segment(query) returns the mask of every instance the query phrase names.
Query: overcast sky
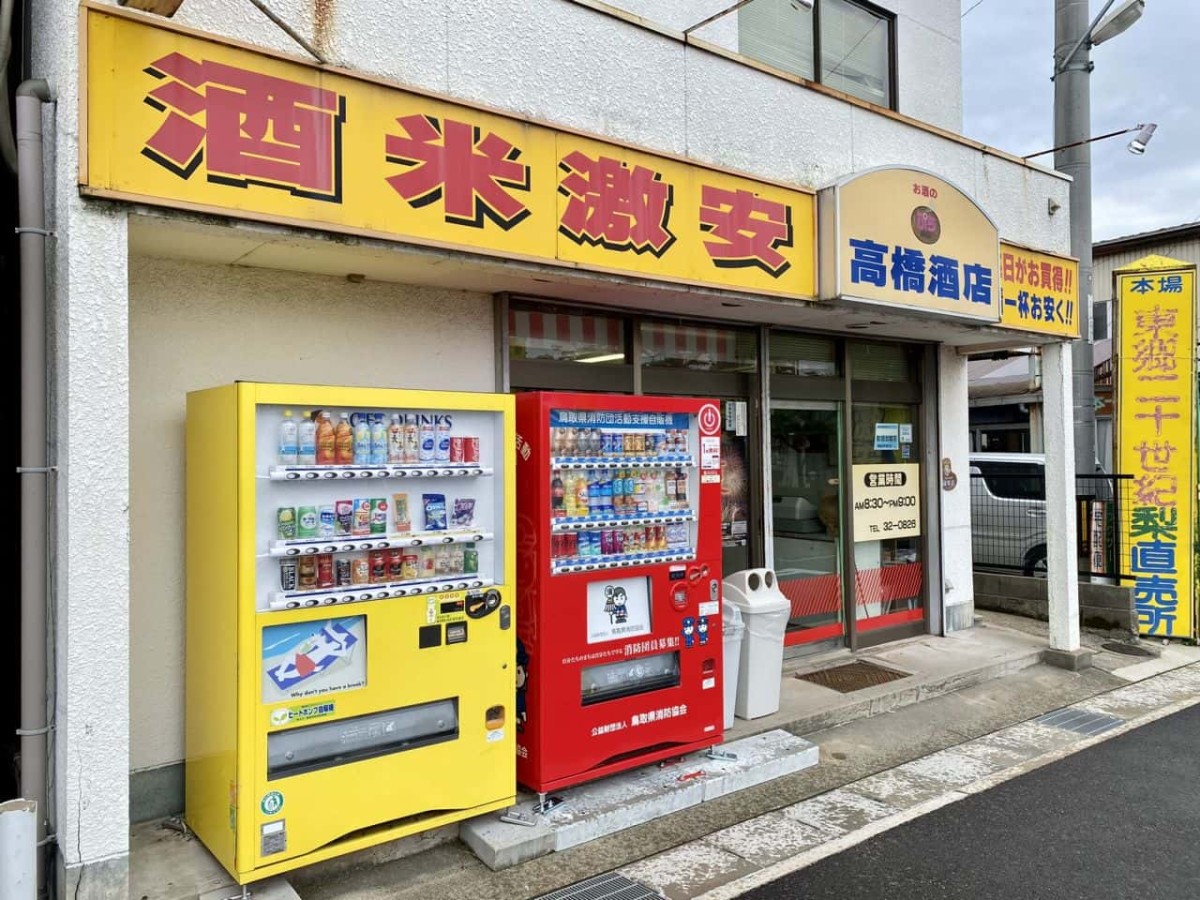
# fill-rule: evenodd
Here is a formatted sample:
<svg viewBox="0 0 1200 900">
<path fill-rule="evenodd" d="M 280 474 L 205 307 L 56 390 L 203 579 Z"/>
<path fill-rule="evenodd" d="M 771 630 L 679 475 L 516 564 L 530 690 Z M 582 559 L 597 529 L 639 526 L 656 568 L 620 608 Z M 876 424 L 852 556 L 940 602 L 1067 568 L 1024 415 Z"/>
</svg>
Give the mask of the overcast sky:
<svg viewBox="0 0 1200 900">
<path fill-rule="evenodd" d="M 1093 238 L 1099 240 L 1200 220 L 1200 4 L 1195 0 L 1146 0 L 1145 14 L 1128 31 L 1092 50 L 1091 133 L 1097 135 L 1145 122 L 1156 122 L 1159 128 L 1143 157 L 1126 152 L 1129 135 L 1092 143 L 1093 181 Z M 962 19 L 964 99 L 964 131 L 968 136 L 1021 156 L 1053 147 L 1053 86 L 1051 82 L 1055 0 L 985 0 Z M 1091 0 L 1093 18 L 1103 6 L 1103 0 Z M 962 10 L 969 10 L 977 0 L 963 0 Z"/>
</svg>

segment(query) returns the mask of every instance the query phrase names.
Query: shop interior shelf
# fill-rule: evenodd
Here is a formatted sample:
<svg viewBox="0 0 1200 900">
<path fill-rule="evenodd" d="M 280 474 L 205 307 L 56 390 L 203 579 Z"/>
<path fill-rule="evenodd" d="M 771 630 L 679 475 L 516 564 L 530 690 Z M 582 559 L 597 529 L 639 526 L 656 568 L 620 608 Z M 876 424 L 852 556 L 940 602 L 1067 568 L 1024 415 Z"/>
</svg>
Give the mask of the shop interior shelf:
<svg viewBox="0 0 1200 900">
<path fill-rule="evenodd" d="M 268 479 L 274 481 L 303 481 L 347 479 L 416 478 L 467 477 L 493 475 L 493 468 L 476 465 L 440 464 L 422 464 L 413 466 L 401 465 L 368 466 L 358 465 L 318 466 L 272 466 L 268 472 Z"/>
<path fill-rule="evenodd" d="M 583 557 L 554 560 L 553 567 L 554 574 L 572 573 L 622 568 L 656 563 L 686 561 L 694 559 L 695 554 L 693 549 L 682 551 L 658 551 L 650 553 L 636 554 L 610 559 L 599 557 Z"/>
<path fill-rule="evenodd" d="M 684 468 L 695 467 L 696 463 L 694 457 L 679 455 L 681 456 L 661 456 L 647 457 L 625 456 L 595 457 L 555 457 L 551 459 L 551 468 L 568 470 L 577 469 L 674 468 Z"/>
<path fill-rule="evenodd" d="M 579 517 L 556 518 L 551 520 L 551 529 L 554 534 L 582 530 L 604 529 L 627 526 L 673 524 L 694 521 L 696 516 L 693 510 L 674 510 L 665 512 L 637 514 L 626 516 L 602 516 L 585 518 Z"/>
<path fill-rule="evenodd" d="M 269 599 L 269 607 L 272 611 L 377 600 L 452 591 L 478 589 L 495 584 L 494 579 L 473 575 L 443 577 L 431 580 L 394 582 L 366 585 L 357 585 L 303 592 L 271 592 Z"/>
<path fill-rule="evenodd" d="M 269 557 L 282 557 L 411 547 L 432 546 L 446 544 L 482 542 L 492 540 L 495 536 L 490 531 L 434 531 L 355 536 L 343 536 L 321 539 L 277 540 L 270 542 Z"/>
</svg>

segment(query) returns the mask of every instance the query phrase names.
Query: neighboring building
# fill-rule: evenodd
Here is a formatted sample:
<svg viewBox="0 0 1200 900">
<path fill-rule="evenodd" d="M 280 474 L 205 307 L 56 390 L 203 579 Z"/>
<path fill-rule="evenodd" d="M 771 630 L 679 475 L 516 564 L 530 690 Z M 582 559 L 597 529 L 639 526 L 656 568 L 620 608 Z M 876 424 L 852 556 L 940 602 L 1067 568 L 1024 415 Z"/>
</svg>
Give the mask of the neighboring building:
<svg viewBox="0 0 1200 900">
<path fill-rule="evenodd" d="M 1043 448 L 1039 359 L 1025 350 L 995 355 L 1003 358 L 974 357 L 969 364 L 971 449 L 978 451 L 1003 452 L 1038 452 Z M 1097 459 L 1105 472 L 1113 472 L 1113 391 L 1112 352 L 1114 271 L 1150 254 L 1200 264 L 1200 223 L 1195 222 L 1096 242 L 1093 247 L 1093 271 L 1096 336 L 1093 353 L 1095 373 Z"/>
<path fill-rule="evenodd" d="M 489 391 L 555 388 L 712 396 L 726 402 L 725 460 L 742 460 L 743 478 L 726 480 L 732 510 L 725 567 L 774 566 L 792 601 L 790 652 L 964 629 L 973 624 L 966 353 L 1048 345 L 1044 364 L 1070 370 L 1071 292 L 1067 178 L 961 136 L 960 3 L 817 0 L 814 15 L 785 0 L 759 0 L 689 33 L 684 30 L 732 5 L 728 0 L 508 0 L 471 4 L 271 4 L 330 63 L 326 72 L 250 4 L 187 0 L 170 22 L 107 5 L 48 0 L 29 5 L 30 76 L 49 79 L 57 100 L 45 113 L 50 202 L 55 464 L 53 825 L 65 889 L 82 899 L 123 893 L 131 822 L 181 811 L 184 750 L 184 408 L 186 392 L 243 379 Z M 853 541 L 849 465 L 903 462 L 919 473 L 920 523 L 902 539 Z M 997 240 L 1046 253 L 1032 326 L 1026 301 L 1003 301 Z M 319 129 L 308 156 L 293 151 Z"/>
</svg>

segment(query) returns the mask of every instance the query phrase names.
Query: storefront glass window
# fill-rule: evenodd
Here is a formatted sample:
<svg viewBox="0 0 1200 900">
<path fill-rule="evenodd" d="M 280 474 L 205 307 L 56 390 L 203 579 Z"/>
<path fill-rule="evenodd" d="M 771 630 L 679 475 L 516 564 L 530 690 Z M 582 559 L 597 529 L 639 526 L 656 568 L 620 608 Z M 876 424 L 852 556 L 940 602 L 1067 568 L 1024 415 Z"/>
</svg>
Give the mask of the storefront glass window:
<svg viewBox="0 0 1200 900">
<path fill-rule="evenodd" d="M 839 374 L 836 342 L 830 338 L 786 332 L 774 332 L 770 334 L 769 351 L 771 371 L 775 374 L 815 377 L 835 377 Z"/>
<path fill-rule="evenodd" d="M 751 372 L 756 370 L 757 345 L 755 333 L 708 326 L 653 322 L 643 322 L 641 326 L 642 364 L 648 366 L 682 368 L 706 371 Z"/>
<path fill-rule="evenodd" d="M 920 510 L 921 438 L 918 406 L 905 404 L 854 403 L 852 418 L 852 486 L 855 615 L 860 631 L 918 621 L 923 617 L 923 522 Z"/>
<path fill-rule="evenodd" d="M 537 308 L 513 307 L 509 310 L 508 319 L 510 358 L 524 360 L 540 360 L 622 365 L 628 361 L 623 320 L 619 318 L 583 313 L 545 311 Z"/>
</svg>

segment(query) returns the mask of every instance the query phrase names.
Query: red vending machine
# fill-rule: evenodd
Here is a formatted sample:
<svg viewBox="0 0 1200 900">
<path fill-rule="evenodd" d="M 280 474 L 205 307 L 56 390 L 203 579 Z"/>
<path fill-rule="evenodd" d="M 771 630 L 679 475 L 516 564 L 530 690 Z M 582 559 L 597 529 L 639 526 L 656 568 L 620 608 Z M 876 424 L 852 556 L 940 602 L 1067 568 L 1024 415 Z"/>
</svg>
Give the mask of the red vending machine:
<svg viewBox="0 0 1200 900">
<path fill-rule="evenodd" d="M 528 392 L 517 396 L 518 781 L 541 794 L 707 747 L 722 740 L 720 408 L 715 402 L 695 399 Z"/>
</svg>

